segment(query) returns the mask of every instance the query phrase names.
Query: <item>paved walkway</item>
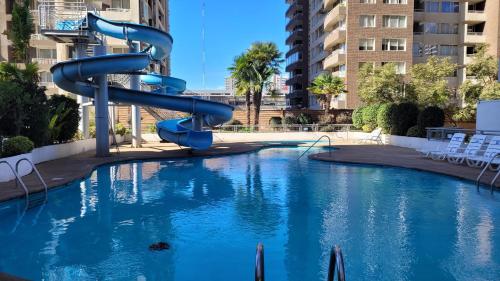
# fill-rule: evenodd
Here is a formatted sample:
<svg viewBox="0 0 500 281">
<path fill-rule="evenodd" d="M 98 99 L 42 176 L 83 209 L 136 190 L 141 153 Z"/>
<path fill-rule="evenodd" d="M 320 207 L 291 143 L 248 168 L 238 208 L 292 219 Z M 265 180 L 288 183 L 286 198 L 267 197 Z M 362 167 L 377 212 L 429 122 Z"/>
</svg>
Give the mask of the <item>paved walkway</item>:
<svg viewBox="0 0 500 281">
<path fill-rule="evenodd" d="M 37 165 L 37 167 L 50 188 L 61 186 L 86 177 L 97 167 L 101 165 L 115 162 L 152 159 L 162 159 L 188 157 L 225 155 L 249 152 L 254 151 L 269 145 L 277 145 L 286 144 L 290 146 L 290 142 L 239 142 L 235 143 L 217 143 L 210 149 L 206 151 L 192 151 L 185 149 L 180 149 L 177 145 L 160 143 L 145 144 L 142 149 L 132 149 L 128 146 L 120 146 L 120 153 L 112 152 L 111 157 L 101 158 L 96 158 L 93 152 L 85 153 L 70 157 L 42 163 Z M 462 166 L 453 165 L 446 162 L 424 159 L 412 149 L 390 146 L 362 145 L 348 145 L 335 140 L 335 146 L 341 149 L 331 153 L 323 153 L 311 155 L 310 159 L 351 163 L 385 165 L 396 166 L 441 173 L 469 180 L 475 180 L 480 170 Z M 16 185 L 14 180 L 6 183 L 0 183 L 0 202 L 24 196 L 24 191 Z M 32 193 L 40 192 L 44 188 L 32 174 L 22 178 Z M 491 181 L 492 172 L 485 179 L 484 183 Z M 292 142 L 292 144 L 301 144 L 301 142 Z"/>
<path fill-rule="evenodd" d="M 424 157 L 413 149 L 387 145 L 383 146 L 369 145 L 338 145 L 339 150 L 332 153 L 322 153 L 311 155 L 310 158 L 315 160 L 330 161 L 345 163 L 362 164 L 369 164 L 391 166 L 409 168 L 419 170 L 439 173 L 473 181 L 475 182 L 477 177 L 482 169 L 475 168 L 471 168 L 465 165 L 457 165 L 451 164 L 445 161 L 436 161 Z M 491 171 L 487 173 L 481 183 L 489 185 L 494 175 Z"/>
</svg>

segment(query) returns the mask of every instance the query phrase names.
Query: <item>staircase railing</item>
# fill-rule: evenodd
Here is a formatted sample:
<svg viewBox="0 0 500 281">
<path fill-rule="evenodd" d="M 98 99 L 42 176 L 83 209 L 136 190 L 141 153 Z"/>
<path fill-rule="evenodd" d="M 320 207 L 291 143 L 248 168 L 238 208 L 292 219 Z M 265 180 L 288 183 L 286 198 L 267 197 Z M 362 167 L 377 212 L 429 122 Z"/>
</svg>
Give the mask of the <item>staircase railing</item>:
<svg viewBox="0 0 500 281">
<path fill-rule="evenodd" d="M 487 171 L 491 166 L 496 159 L 500 158 L 500 153 L 496 153 L 485 166 L 481 172 L 478 176 L 476 180 L 476 185 L 478 190 L 479 190 L 481 179 L 485 174 Z M 499 170 L 495 176 L 494 177 L 490 184 L 490 188 L 492 193 L 493 193 L 495 185 L 495 183 L 500 176 L 500 168 Z"/>
<path fill-rule="evenodd" d="M 309 148 L 300 155 L 297 159 L 298 160 L 302 158 L 308 151 L 324 138 L 327 138 L 329 143 L 328 148 L 331 149 L 331 138 L 329 136 L 325 135 L 323 135 L 310 146 L 309 147 Z"/>
<path fill-rule="evenodd" d="M 264 247 L 262 243 L 259 243 L 257 246 L 256 254 L 255 273 L 255 281 L 265 281 L 264 258 Z"/>
<path fill-rule="evenodd" d="M 4 164 L 8 166 L 12 172 L 15 177 L 16 182 L 19 182 L 22 188 L 25 193 L 26 206 L 28 205 L 29 201 L 29 192 L 25 184 L 22 179 L 16 171 L 9 162 L 5 161 L 0 161 L 0 164 Z"/>
<path fill-rule="evenodd" d="M 329 266 L 328 273 L 327 281 L 334 281 L 335 275 L 336 270 L 337 272 L 337 277 L 338 281 L 345 281 L 345 276 L 344 263 L 342 251 L 340 247 L 336 245 L 331 249 Z"/>
<path fill-rule="evenodd" d="M 44 188 L 44 196 L 43 203 L 45 203 L 47 199 L 48 193 L 48 188 L 46 183 L 41 175 L 39 171 L 33 163 L 32 161 L 26 158 L 22 158 L 17 161 L 15 166 L 16 174 L 19 175 L 19 171 L 18 173 L 20 163 L 25 162 L 27 162 L 31 167 L 33 171 Z M 28 200 L 28 208 L 34 207 L 33 206 L 34 201 L 33 203 L 31 200 Z M 28 191 L 25 184 L 24 187 L 25 188 L 27 193 Z M 37 200 L 32 200 L 35 201 L 39 201 Z"/>
</svg>

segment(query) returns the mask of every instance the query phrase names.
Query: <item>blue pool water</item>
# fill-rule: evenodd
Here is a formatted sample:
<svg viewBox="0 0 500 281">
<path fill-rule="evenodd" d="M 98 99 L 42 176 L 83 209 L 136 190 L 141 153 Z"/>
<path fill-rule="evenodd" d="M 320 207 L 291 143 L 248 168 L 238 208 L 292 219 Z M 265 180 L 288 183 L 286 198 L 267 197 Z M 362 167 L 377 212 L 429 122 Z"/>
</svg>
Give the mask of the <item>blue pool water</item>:
<svg viewBox="0 0 500 281">
<path fill-rule="evenodd" d="M 473 184 L 448 177 L 405 169 L 335 164 L 297 158 L 305 148 L 270 148 L 254 153 L 233 156 L 119 164 L 100 167 L 87 179 L 49 193 L 49 202 L 41 209 L 31 209 L 22 219 L 15 213 L 16 205 L 12 203 L 0 205 L 0 271 L 36 280 L 253 280 L 256 243 L 262 241 L 265 246 L 266 281 L 287 280 L 293 281 L 326 280 L 329 250 L 336 243 L 343 248 L 348 280 L 500 280 L 500 200 L 487 191 L 477 192 Z M 148 250 L 149 245 L 159 241 L 168 242 L 172 247 L 159 253 Z"/>
</svg>

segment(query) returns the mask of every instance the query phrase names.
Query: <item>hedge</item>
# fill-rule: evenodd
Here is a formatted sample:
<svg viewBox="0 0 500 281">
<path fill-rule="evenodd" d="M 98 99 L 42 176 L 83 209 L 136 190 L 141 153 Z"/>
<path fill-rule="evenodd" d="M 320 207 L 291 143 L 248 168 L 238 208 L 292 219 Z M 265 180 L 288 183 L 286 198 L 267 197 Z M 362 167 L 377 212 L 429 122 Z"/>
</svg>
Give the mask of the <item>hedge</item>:
<svg viewBox="0 0 500 281">
<path fill-rule="evenodd" d="M 365 107 L 362 111 L 362 117 L 363 123 L 362 130 L 366 132 L 370 132 L 377 128 L 377 118 L 378 112 L 380 105 L 372 105 Z"/>
<path fill-rule="evenodd" d="M 395 106 L 391 113 L 391 128 L 390 133 L 393 135 L 405 136 L 409 128 L 414 126 L 417 124 L 417 120 L 419 112 L 417 105 L 410 103 L 402 103 Z"/>
<path fill-rule="evenodd" d="M 4 141 L 2 146 L 3 146 L 1 155 L 3 156 L 1 157 L 8 157 L 27 153 L 31 152 L 34 148 L 34 144 L 29 138 L 22 136 L 17 136 L 8 139 Z"/>
<path fill-rule="evenodd" d="M 410 127 L 407 132 L 406 135 L 406 136 L 411 137 L 419 137 L 419 128 L 416 124 L 415 126 Z"/>
<path fill-rule="evenodd" d="M 391 117 L 392 113 L 396 106 L 396 104 L 392 103 L 388 103 L 386 104 L 382 104 L 379 108 L 377 115 L 377 126 L 381 128 L 385 134 L 390 133 L 392 124 Z"/>
<path fill-rule="evenodd" d="M 78 131 L 79 121 L 80 121 L 79 110 L 79 105 L 75 99 L 62 95 L 56 95 L 58 94 L 52 96 L 48 101 L 49 113 L 49 126 L 51 142 L 54 143 L 62 143 L 73 140 Z"/>
<path fill-rule="evenodd" d="M 355 128 L 361 129 L 364 124 L 363 119 L 363 111 L 365 107 L 363 106 L 357 108 L 353 111 L 352 118 L 353 124 Z"/>
<path fill-rule="evenodd" d="M 445 120 L 445 114 L 444 110 L 440 108 L 435 106 L 431 106 L 424 109 L 418 116 L 417 124 L 418 126 L 418 136 L 422 137 L 426 137 L 426 127 L 440 127 L 444 126 Z"/>
</svg>

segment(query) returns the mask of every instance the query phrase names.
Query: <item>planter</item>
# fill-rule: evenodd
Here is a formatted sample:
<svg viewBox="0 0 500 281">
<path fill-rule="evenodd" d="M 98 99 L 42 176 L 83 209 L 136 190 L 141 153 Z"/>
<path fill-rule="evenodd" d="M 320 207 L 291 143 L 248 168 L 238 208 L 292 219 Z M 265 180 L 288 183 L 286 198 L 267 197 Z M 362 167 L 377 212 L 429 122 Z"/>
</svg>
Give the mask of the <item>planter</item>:
<svg viewBox="0 0 500 281">
<path fill-rule="evenodd" d="M 0 169 L 0 182 L 6 182 L 15 179 L 15 177 L 12 171 L 8 166 L 7 164 L 3 163 L 4 164 L 0 164 L 2 166 Z M 23 154 L 5 158 L 1 158 L 0 161 L 5 161 L 9 163 L 12 167 L 14 169 L 16 169 L 16 165 L 17 161 L 23 158 L 26 158 L 32 161 L 32 154 L 30 153 L 25 153 L 27 154 Z M 25 161 L 24 161 L 19 164 L 19 167 L 18 172 L 21 177 L 30 174 L 32 171 L 30 164 Z"/>
</svg>

